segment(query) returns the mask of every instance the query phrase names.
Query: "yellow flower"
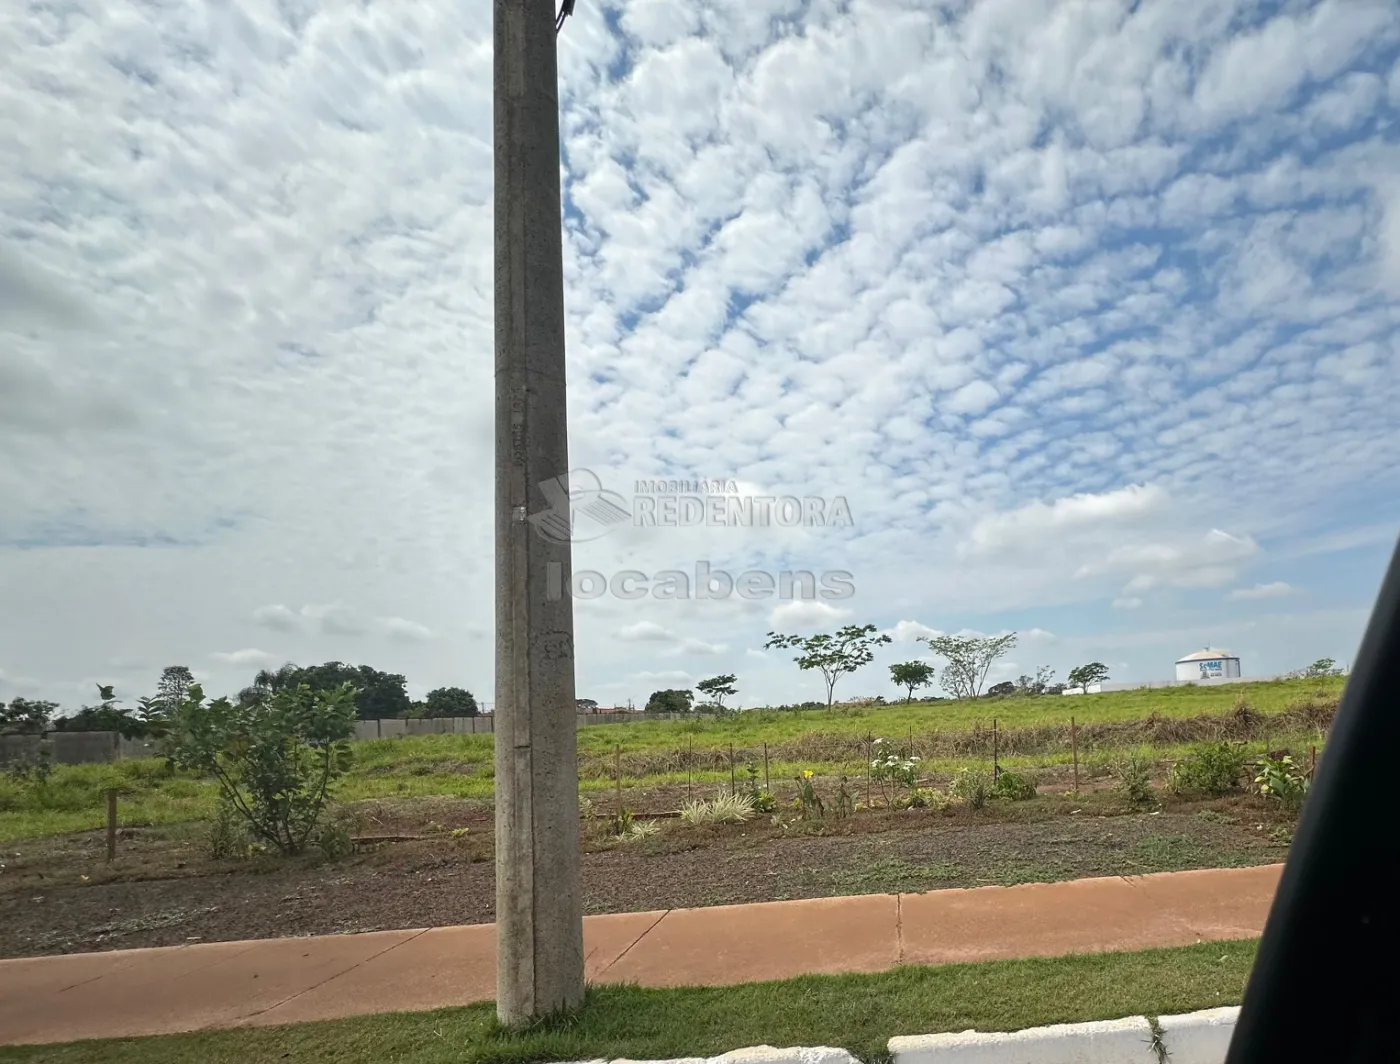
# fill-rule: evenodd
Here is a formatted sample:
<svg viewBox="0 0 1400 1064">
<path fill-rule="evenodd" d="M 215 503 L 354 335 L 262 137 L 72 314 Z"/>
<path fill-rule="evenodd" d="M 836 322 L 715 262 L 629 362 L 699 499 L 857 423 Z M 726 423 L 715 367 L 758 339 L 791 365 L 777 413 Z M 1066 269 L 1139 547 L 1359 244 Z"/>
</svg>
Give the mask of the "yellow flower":
<svg viewBox="0 0 1400 1064">
<path fill-rule="evenodd" d="M 803 770 L 803 777 L 806 779 L 812 779 L 814 774 L 812 770 Z"/>
</svg>

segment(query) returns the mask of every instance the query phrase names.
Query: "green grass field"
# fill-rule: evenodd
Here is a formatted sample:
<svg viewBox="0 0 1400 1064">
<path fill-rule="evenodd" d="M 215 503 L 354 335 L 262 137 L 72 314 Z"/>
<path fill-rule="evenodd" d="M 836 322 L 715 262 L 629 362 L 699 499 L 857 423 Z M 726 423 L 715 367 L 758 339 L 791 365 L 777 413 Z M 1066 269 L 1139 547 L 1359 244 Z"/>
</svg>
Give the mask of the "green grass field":
<svg viewBox="0 0 1400 1064">
<path fill-rule="evenodd" d="M 1006 1031 L 1047 1024 L 1145 1015 L 1153 1017 L 1239 1003 L 1256 953 L 1256 941 L 1206 943 L 1178 949 L 896 969 L 883 974 L 812 977 L 723 988 L 649 989 L 597 986 L 577 1014 L 520 1033 L 500 1030 L 491 1005 L 410 1014 L 396 1014 L 322 1023 L 38 1047 L 0 1048 L 0 1061 L 28 1064 L 271 1064 L 523 1064 L 541 1060 L 658 1059 L 714 1055 L 751 1045 L 843 1047 L 870 1064 L 888 1060 L 887 1042 L 893 1036 L 967 1030 Z"/>
<path fill-rule="evenodd" d="M 644 721 L 579 728 L 581 788 L 585 794 L 613 788 L 615 766 L 621 762 L 624 788 L 693 784 L 704 786 L 728 782 L 730 746 L 739 764 L 760 764 L 765 743 L 770 754 L 769 773 L 776 786 L 808 768 L 826 775 L 863 770 L 862 737 L 881 737 L 903 747 L 912 742 L 930 772 L 951 772 L 958 767 L 991 761 L 991 722 L 996 719 L 1003 766 L 1032 768 L 1069 762 L 1068 720 L 1072 715 L 1082 727 L 1079 748 L 1085 771 L 1094 772 L 1131 750 L 1157 758 L 1177 757 L 1188 747 L 1169 722 L 1228 715 L 1242 701 L 1258 714 L 1279 715 L 1339 700 L 1343 680 L 1324 679 L 959 702 L 931 702 L 826 711 L 755 711 L 683 721 Z M 131 825 L 179 823 L 209 816 L 216 794 L 211 783 L 166 771 L 160 760 L 56 768 L 42 792 L 0 773 L 0 842 L 96 829 L 105 823 L 105 790 L 119 789 L 121 823 Z M 446 796 L 491 802 L 494 786 L 492 734 L 424 736 L 356 743 L 354 767 L 338 786 L 342 800 Z M 1319 736 L 1297 730 L 1268 737 L 1275 744 L 1319 742 Z M 1114 728 L 1130 722 L 1148 722 L 1150 729 Z"/>
</svg>

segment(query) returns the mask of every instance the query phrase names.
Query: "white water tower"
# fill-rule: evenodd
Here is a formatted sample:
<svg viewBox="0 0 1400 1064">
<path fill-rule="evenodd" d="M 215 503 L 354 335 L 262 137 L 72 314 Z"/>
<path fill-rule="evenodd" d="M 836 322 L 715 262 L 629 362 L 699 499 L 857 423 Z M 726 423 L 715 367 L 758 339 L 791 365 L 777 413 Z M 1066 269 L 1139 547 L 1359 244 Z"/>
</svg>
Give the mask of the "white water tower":
<svg viewBox="0 0 1400 1064">
<path fill-rule="evenodd" d="M 1176 680 L 1195 682 L 1214 679 L 1237 678 L 1241 677 L 1240 659 L 1226 651 L 1208 647 L 1185 656 L 1176 661 Z"/>
</svg>

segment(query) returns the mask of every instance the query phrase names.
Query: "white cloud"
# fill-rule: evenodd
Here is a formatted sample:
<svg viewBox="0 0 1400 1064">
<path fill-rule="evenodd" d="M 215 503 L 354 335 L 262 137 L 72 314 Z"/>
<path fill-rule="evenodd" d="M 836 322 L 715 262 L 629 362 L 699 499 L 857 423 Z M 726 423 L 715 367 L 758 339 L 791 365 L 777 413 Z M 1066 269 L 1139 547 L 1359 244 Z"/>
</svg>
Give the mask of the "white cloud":
<svg viewBox="0 0 1400 1064">
<path fill-rule="evenodd" d="M 691 655 L 710 656 L 723 654 L 727 649 L 726 645 L 710 643 L 703 640 L 692 638 L 686 638 L 679 643 L 678 652 Z"/>
<path fill-rule="evenodd" d="M 364 616 L 342 605 L 308 604 L 295 611 L 281 603 L 256 608 L 251 615 L 255 624 L 279 632 L 335 637 L 362 637 L 377 631 L 393 640 L 401 642 L 425 642 L 437 638 L 433 630 L 417 622 L 400 617 L 373 618 Z"/>
<path fill-rule="evenodd" d="M 401 641 L 416 642 L 424 642 L 436 638 L 435 633 L 425 626 L 404 618 L 392 617 L 383 619 L 381 623 L 383 630 L 392 637 Z"/>
<path fill-rule="evenodd" d="M 689 684 L 693 682 L 695 678 L 692 674 L 682 670 L 670 670 L 668 671 L 640 671 L 632 674 L 632 679 L 642 683 L 658 683 Z"/>
<path fill-rule="evenodd" d="M 366 621 L 350 610 L 340 605 L 308 605 L 301 608 L 301 615 L 308 630 L 322 634 L 340 636 L 360 636 L 365 634 L 368 629 Z"/>
<path fill-rule="evenodd" d="M 1286 596 L 1294 591 L 1293 587 L 1282 580 L 1265 584 L 1257 584 L 1251 588 L 1238 588 L 1231 591 L 1226 598 L 1232 601 L 1248 601 Z"/>
<path fill-rule="evenodd" d="M 574 550 L 579 569 L 685 570 L 701 558 L 729 571 L 851 571 L 856 593 L 812 627 L 925 616 L 947 630 L 1049 627 L 1118 632 L 1186 608 L 1192 587 L 1240 587 L 1239 569 L 1306 553 L 1310 570 L 1346 604 L 1369 607 L 1384 545 L 1368 531 L 1400 521 L 1400 351 L 1399 8 L 1385 0 L 1278 4 L 816 3 L 781 0 L 710 5 L 638 0 L 615 11 L 583 3 L 559 39 L 570 456 L 619 492 L 641 477 L 725 477 L 765 493 L 848 498 L 854 528 L 619 529 Z M 0 619 L 7 666 L 74 700 L 111 659 L 209 661 L 213 686 L 238 690 L 249 667 L 209 656 L 220 649 L 272 644 L 304 660 L 335 656 L 405 673 L 412 688 L 491 686 L 493 376 L 489 361 L 458 356 L 492 347 L 491 24 L 486 5 L 277 7 L 72 0 L 59 20 L 42 6 L 0 9 L 0 99 L 0 485 L 0 587 L 33 608 Z M 576 603 L 580 690 L 624 682 L 639 645 L 613 633 L 644 622 L 667 631 L 657 653 L 760 643 L 775 600 L 659 601 Z M 715 668 L 747 666 L 746 695 L 780 701 L 803 677 L 732 650 Z M 1114 596 L 1151 602 L 1134 617 L 1112 611 Z M 1248 549 L 1203 540 L 1221 527 Z M 1061 635 L 1056 656 L 1087 648 Z"/>
<path fill-rule="evenodd" d="M 670 641 L 676 638 L 674 633 L 653 622 L 645 621 L 640 621 L 618 629 L 616 633 L 618 638 L 628 641 Z"/>
<path fill-rule="evenodd" d="M 995 387 L 983 380 L 974 380 L 958 389 L 942 406 L 950 413 L 968 415 L 977 415 L 984 412 L 999 399 L 999 393 Z"/>
<path fill-rule="evenodd" d="M 1125 488 L 1098 494 L 1085 493 L 1060 498 L 1049 504 L 1037 501 L 1011 511 L 987 515 L 973 524 L 966 541 L 966 552 L 975 555 L 990 555 L 1004 550 L 1029 547 L 1042 543 L 1045 536 L 1091 526 L 1132 520 L 1161 510 L 1167 503 L 1166 492 L 1158 485 L 1131 485 Z"/>
<path fill-rule="evenodd" d="M 883 633 L 890 636 L 894 642 L 910 642 L 925 638 L 938 637 L 945 633 L 912 620 L 901 620 Z"/>
<path fill-rule="evenodd" d="M 805 600 L 800 600 L 782 604 L 774 608 L 769 615 L 769 624 L 774 630 L 789 629 L 809 629 L 838 623 L 850 617 L 852 612 L 848 609 L 834 607 L 824 602 Z"/>
<path fill-rule="evenodd" d="M 1143 601 L 1140 597 L 1132 596 L 1114 598 L 1113 603 L 1114 608 L 1125 610 L 1134 610 L 1139 608 L 1143 605 Z"/>
<path fill-rule="evenodd" d="M 279 663 L 282 659 L 271 653 L 255 648 L 247 648 L 229 652 L 216 652 L 210 655 L 216 660 L 228 664 L 243 666 L 267 666 Z"/>
<path fill-rule="evenodd" d="M 276 631 L 287 632 L 301 631 L 304 626 L 304 619 L 302 615 L 281 604 L 277 604 L 257 608 L 253 613 L 254 623 Z"/>
</svg>

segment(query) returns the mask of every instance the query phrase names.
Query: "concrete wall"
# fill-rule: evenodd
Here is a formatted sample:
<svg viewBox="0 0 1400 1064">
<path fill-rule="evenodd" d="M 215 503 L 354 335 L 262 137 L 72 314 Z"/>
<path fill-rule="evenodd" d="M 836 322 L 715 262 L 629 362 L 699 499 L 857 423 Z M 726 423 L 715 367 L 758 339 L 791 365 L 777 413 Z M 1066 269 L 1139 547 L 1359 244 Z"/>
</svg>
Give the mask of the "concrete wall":
<svg viewBox="0 0 1400 1064">
<path fill-rule="evenodd" d="M 43 740 L 41 735 L 28 735 L 14 734 L 12 735 L 0 735 L 0 764 L 28 761 L 37 757 Z"/>
<path fill-rule="evenodd" d="M 34 760 L 46 749 L 50 764 L 72 765 L 110 762 L 122 757 L 136 757 L 151 756 L 143 744 L 129 743 L 114 732 L 50 732 L 43 735 L 0 735 L 0 765 Z"/>
<path fill-rule="evenodd" d="M 120 759 L 151 757 L 157 756 L 156 744 L 148 741 L 123 739 L 116 732 L 50 732 L 45 735 L 0 735 L 0 765 L 33 759 L 43 745 L 47 744 L 52 764 L 78 764 L 108 762 Z M 473 717 L 360 720 L 355 723 L 354 739 L 359 741 L 421 735 L 490 733 L 494 731 L 494 720 L 489 714 Z M 578 725 L 617 724 L 645 720 L 672 720 L 682 718 L 679 714 L 577 714 Z"/>
<path fill-rule="evenodd" d="M 361 720 L 356 722 L 354 738 L 361 741 L 375 739 L 379 738 L 379 720 Z"/>
<path fill-rule="evenodd" d="M 355 740 L 366 740 L 410 736 L 444 734 L 475 734 L 494 732 L 494 721 L 491 715 L 480 715 L 474 717 L 387 719 L 358 721 L 356 725 Z M 643 720 L 679 720 L 685 715 L 670 713 L 657 714 L 576 714 L 576 721 L 579 726 L 621 724 Z"/>
<path fill-rule="evenodd" d="M 1074 694 L 1124 691 L 1142 689 L 1157 689 L 1192 685 L 1206 687 L 1240 683 L 1267 682 L 1288 679 L 1286 673 L 1282 675 L 1242 677 L 1238 676 L 1209 679 L 1151 681 L 1147 682 L 1107 682 L 1097 685 L 1090 685 L 1087 692 L 1082 692 L 1078 689 L 1067 689 L 1062 693 L 1066 695 Z"/>
<path fill-rule="evenodd" d="M 113 732 L 52 732 L 46 735 L 52 752 L 52 761 L 57 764 L 83 764 L 109 762 L 117 759 L 120 751 L 120 736 Z"/>
</svg>

